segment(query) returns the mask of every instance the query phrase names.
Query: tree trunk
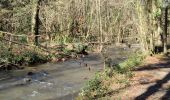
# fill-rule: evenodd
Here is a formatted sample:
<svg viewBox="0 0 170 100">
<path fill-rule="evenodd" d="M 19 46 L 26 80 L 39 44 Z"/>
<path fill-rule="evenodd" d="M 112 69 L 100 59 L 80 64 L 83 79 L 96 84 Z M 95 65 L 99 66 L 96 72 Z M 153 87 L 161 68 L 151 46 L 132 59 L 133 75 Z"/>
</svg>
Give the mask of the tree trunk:
<svg viewBox="0 0 170 100">
<path fill-rule="evenodd" d="M 140 4 L 140 2 L 138 2 L 137 9 L 139 20 L 138 22 L 139 24 L 138 29 L 139 35 L 140 43 L 142 47 L 141 48 L 144 54 L 148 54 L 149 52 L 149 47 L 148 49 L 149 45 L 147 41 L 148 31 L 148 26 L 149 28 L 148 23 L 148 14 L 147 7 Z"/>
<path fill-rule="evenodd" d="M 167 52 L 167 38 L 168 24 L 168 9 L 167 6 L 164 10 L 164 27 L 163 38 L 162 43 L 163 41 L 163 51 L 165 55 Z"/>
<path fill-rule="evenodd" d="M 40 27 L 39 23 L 40 19 L 39 21 L 39 14 L 40 4 L 41 0 L 34 0 L 36 1 L 33 0 L 33 10 L 32 19 L 31 32 L 34 33 L 35 37 L 34 38 L 34 43 L 37 47 L 39 43 L 38 44 L 38 39 L 39 35 L 38 37 L 39 33 L 39 25 Z"/>
<path fill-rule="evenodd" d="M 101 8 L 101 0 L 98 0 L 98 9 L 99 13 L 98 11 L 99 15 L 98 18 L 99 16 L 99 32 L 100 36 L 99 34 L 100 38 L 100 52 L 102 50 L 103 46 L 102 44 L 103 40 L 103 34 L 102 25 L 102 21 Z"/>
</svg>

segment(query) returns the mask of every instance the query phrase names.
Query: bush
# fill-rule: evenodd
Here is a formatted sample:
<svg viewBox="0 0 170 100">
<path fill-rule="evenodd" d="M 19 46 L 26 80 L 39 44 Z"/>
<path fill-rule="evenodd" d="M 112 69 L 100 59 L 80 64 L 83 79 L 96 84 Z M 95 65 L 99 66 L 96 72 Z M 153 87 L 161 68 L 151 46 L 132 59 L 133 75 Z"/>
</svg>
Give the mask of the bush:
<svg viewBox="0 0 170 100">
<path fill-rule="evenodd" d="M 30 65 L 41 63 L 44 63 L 48 61 L 48 57 L 44 55 L 38 53 L 34 51 L 30 51 L 26 52 L 23 52 L 20 57 L 21 59 L 20 58 L 21 61 L 24 60 L 24 62 Z"/>
<path fill-rule="evenodd" d="M 1 51 L 0 56 L 1 59 L 5 60 L 6 63 L 9 63 L 23 65 L 31 65 L 40 63 L 44 63 L 48 61 L 49 60 L 49 56 L 41 54 L 35 51 L 23 51 L 18 53 L 14 53 L 14 52 L 7 50 L 3 50 L 5 51 Z"/>
<path fill-rule="evenodd" d="M 7 50 L 3 50 L 2 52 L 1 50 L 0 57 L 0 58 L 4 60 L 6 62 L 12 62 L 14 57 L 14 55 L 11 51 Z"/>
<path fill-rule="evenodd" d="M 103 74 L 105 73 L 96 73 L 95 78 L 87 82 L 87 83 L 86 87 L 83 88 L 80 94 L 80 98 L 84 100 L 88 100 L 87 99 L 89 100 L 94 99 L 98 97 L 104 96 L 106 94 L 110 91 L 109 89 L 109 85 L 108 85 L 109 83 L 103 81 L 106 80 L 105 74 L 104 76 Z"/>
<path fill-rule="evenodd" d="M 142 63 L 144 57 L 142 55 L 136 54 L 130 57 L 129 58 L 129 59 L 115 66 L 115 70 L 120 73 L 124 74 L 128 73 L 137 66 Z"/>
</svg>

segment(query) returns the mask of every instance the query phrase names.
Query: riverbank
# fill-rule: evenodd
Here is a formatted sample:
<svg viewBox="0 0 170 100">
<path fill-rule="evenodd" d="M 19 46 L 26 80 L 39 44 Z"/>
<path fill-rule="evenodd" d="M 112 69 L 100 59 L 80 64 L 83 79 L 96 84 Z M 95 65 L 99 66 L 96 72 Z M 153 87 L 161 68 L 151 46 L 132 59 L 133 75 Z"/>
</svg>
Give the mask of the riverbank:
<svg viewBox="0 0 170 100">
<path fill-rule="evenodd" d="M 133 71 L 134 75 L 133 76 L 130 80 L 130 84 L 128 88 L 125 89 L 120 92 L 113 95 L 110 95 L 110 100 L 116 99 L 125 100 L 147 100 L 169 100 L 170 98 L 170 81 L 169 83 L 170 77 L 170 73 L 169 75 L 170 67 L 170 57 L 168 56 L 157 55 L 150 57 L 151 56 L 147 57 L 144 61 L 146 63 Z"/>
<path fill-rule="evenodd" d="M 3 71 L 13 70 L 22 69 L 25 67 L 23 66 L 33 66 L 39 64 L 43 64 L 49 62 L 54 62 L 52 63 L 58 62 L 65 61 L 69 59 L 76 58 L 78 58 L 84 55 L 88 55 L 87 51 L 86 53 L 87 46 L 80 44 L 75 45 L 77 46 L 73 46 L 73 44 L 68 45 L 70 46 L 55 46 L 51 47 L 54 49 L 47 48 L 49 49 L 42 49 L 42 47 L 24 47 L 26 46 L 21 47 L 23 48 L 15 46 L 17 47 L 8 48 L 10 47 L 5 47 L 5 45 L 0 45 L 1 46 L 0 51 L 0 70 Z M 21 49 L 18 49 L 19 48 Z"/>
<path fill-rule="evenodd" d="M 148 56 L 143 59 L 143 56 L 140 62 L 132 64 L 133 59 L 128 59 L 130 60 L 119 64 L 125 66 L 129 64 L 127 62 L 131 63 L 130 67 L 131 66 L 135 65 L 129 69 L 128 71 L 129 67 L 124 70 L 128 73 L 122 73 L 122 71 L 116 72 L 118 71 L 113 71 L 111 75 L 112 75 L 112 77 L 108 77 L 107 72 L 101 73 L 97 75 L 96 76 L 93 80 L 89 81 L 85 88 L 82 91 L 77 99 L 80 100 L 95 99 L 104 100 L 102 99 L 113 100 L 163 100 L 167 100 L 170 98 L 169 93 L 170 88 L 169 90 L 170 85 L 169 81 L 170 77 L 169 75 L 169 71 L 170 61 L 169 63 L 170 58 L 169 56 L 160 55 L 156 55 L 152 56 Z M 135 63 L 139 57 L 135 57 Z"/>
<path fill-rule="evenodd" d="M 123 62 L 119 63 L 115 65 L 109 66 L 106 67 L 104 72 L 100 72 L 96 74 L 95 78 L 89 81 L 87 84 L 82 90 L 77 98 L 77 100 L 86 100 L 97 99 L 101 98 L 106 97 L 109 95 L 111 95 L 117 93 L 121 90 L 127 88 L 130 84 L 130 80 L 133 76 L 133 74 L 132 70 L 142 63 L 143 60 L 145 56 L 139 53 L 135 53 L 126 60 Z"/>
</svg>

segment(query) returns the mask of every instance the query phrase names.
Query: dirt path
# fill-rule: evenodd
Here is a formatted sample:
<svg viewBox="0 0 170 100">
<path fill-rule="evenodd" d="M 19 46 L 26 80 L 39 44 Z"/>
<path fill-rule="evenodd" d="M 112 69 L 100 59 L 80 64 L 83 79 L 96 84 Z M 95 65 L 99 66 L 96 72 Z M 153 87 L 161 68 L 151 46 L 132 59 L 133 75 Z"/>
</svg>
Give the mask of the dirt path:
<svg viewBox="0 0 170 100">
<path fill-rule="evenodd" d="M 112 95 L 111 100 L 170 100 L 170 57 L 164 57 L 157 56 L 153 57 L 147 57 L 144 62 L 145 64 L 141 67 L 135 70 L 134 72 L 134 76 L 131 80 L 130 84 L 132 84 L 127 89 L 123 90 L 118 94 L 115 95 L 117 96 L 113 96 Z"/>
</svg>

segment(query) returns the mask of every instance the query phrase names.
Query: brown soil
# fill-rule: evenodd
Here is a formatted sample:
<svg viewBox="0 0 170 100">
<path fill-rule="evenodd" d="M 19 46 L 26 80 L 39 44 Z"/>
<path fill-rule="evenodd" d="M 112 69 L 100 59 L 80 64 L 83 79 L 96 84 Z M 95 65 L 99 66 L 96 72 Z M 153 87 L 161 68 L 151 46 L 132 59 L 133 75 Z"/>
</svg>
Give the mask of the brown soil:
<svg viewBox="0 0 170 100">
<path fill-rule="evenodd" d="M 140 67 L 134 70 L 134 77 L 130 79 L 130 86 L 119 93 L 114 95 L 112 95 L 110 100 L 170 100 L 170 57 L 156 56 L 152 57 L 148 57 L 144 60 L 144 64 Z"/>
</svg>

